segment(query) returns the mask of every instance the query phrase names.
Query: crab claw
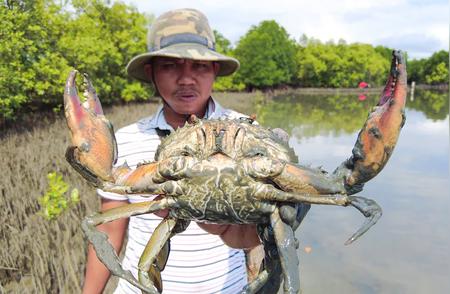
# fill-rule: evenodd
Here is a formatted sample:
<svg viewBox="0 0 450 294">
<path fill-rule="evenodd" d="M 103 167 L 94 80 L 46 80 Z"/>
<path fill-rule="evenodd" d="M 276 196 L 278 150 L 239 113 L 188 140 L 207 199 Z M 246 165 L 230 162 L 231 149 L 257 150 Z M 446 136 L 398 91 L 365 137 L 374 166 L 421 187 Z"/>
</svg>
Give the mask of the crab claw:
<svg viewBox="0 0 450 294">
<path fill-rule="evenodd" d="M 78 94 L 76 83 L 77 70 L 72 70 L 69 75 L 66 82 L 64 94 L 64 104 L 66 120 L 71 133 L 72 146 L 68 147 L 66 153 L 66 158 L 71 165 L 85 178 L 95 186 L 100 186 L 103 181 L 113 181 L 112 167 L 117 158 L 117 146 L 112 125 L 105 117 L 99 100 L 93 87 L 85 74 L 84 81 L 86 85 L 86 101 L 82 103 Z"/>
<path fill-rule="evenodd" d="M 407 90 L 407 79 L 404 56 L 400 51 L 393 51 L 392 63 L 389 76 L 378 103 L 369 114 L 366 122 L 359 134 L 355 145 L 352 152 L 354 154 L 333 173 L 339 175 L 344 173 L 346 178 L 345 182 L 348 193 L 353 194 L 362 190 L 362 185 L 377 175 L 384 167 L 391 155 L 405 121 L 405 116 L 404 112 Z"/>
</svg>

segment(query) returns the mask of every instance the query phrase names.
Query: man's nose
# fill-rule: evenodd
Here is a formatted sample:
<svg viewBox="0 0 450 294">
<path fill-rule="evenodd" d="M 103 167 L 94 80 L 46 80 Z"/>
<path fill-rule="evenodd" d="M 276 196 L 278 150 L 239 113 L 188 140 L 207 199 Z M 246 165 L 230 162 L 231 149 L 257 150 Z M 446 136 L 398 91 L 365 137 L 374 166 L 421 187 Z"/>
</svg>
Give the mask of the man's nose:
<svg viewBox="0 0 450 294">
<path fill-rule="evenodd" d="M 183 85 L 189 84 L 193 84 L 194 82 L 194 72 L 192 69 L 192 65 L 188 62 L 184 62 L 181 66 L 179 79 L 179 83 Z"/>
</svg>

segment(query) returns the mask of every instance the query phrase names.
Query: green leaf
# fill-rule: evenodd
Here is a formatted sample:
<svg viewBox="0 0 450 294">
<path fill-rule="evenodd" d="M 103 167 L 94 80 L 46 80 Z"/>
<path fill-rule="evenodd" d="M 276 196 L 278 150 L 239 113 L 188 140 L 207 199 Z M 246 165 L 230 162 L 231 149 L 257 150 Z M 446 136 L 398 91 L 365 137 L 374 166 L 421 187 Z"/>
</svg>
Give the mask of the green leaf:
<svg viewBox="0 0 450 294">
<path fill-rule="evenodd" d="M 41 207 L 40 214 L 44 216 L 47 220 L 52 220 L 58 217 L 62 213 L 68 209 L 71 205 L 79 202 L 79 197 L 77 189 L 72 189 L 70 194 L 70 198 L 67 198 L 67 193 L 69 186 L 63 179 L 62 175 L 55 172 L 50 172 L 47 176 L 48 185 L 46 193 L 39 198 L 38 201 Z"/>
</svg>

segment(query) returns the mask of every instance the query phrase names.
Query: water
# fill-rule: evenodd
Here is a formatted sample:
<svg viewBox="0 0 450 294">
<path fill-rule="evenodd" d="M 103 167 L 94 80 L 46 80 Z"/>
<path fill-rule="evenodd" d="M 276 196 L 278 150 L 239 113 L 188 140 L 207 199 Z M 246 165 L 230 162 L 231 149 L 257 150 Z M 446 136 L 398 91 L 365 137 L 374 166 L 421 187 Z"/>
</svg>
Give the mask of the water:
<svg viewBox="0 0 450 294">
<path fill-rule="evenodd" d="M 383 209 L 383 215 L 379 222 L 361 238 L 351 245 L 345 247 L 344 242 L 364 221 L 363 216 L 353 208 L 348 207 L 314 206 L 296 234 L 300 241 L 300 276 L 304 293 L 450 293 L 450 240 L 448 227 L 450 223 L 449 170 L 449 141 L 448 94 L 417 90 L 415 99 L 407 101 L 407 120 L 394 153 L 384 170 L 375 178 L 368 183 L 359 195 L 375 199 Z M 359 130 L 366 118 L 367 113 L 377 97 L 371 95 L 361 102 L 356 95 L 333 95 L 326 96 L 281 96 L 259 107 L 258 119 L 262 124 L 286 129 L 291 135 L 290 144 L 299 156 L 301 162 L 316 166 L 321 165 L 330 172 L 349 156 Z"/>
</svg>

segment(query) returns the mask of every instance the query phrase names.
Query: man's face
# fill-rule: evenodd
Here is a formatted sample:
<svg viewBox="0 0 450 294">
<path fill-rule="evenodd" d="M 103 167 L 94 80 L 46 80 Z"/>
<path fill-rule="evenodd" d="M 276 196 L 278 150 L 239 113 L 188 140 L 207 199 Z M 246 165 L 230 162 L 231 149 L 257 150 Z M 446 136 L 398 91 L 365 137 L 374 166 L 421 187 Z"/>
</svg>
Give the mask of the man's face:
<svg viewBox="0 0 450 294">
<path fill-rule="evenodd" d="M 218 64 L 208 61 L 201 61 L 186 59 L 159 57 L 154 60 L 152 64 L 145 67 L 146 73 L 151 76 L 154 71 L 154 81 L 160 94 L 166 102 L 175 113 L 183 115 L 194 114 L 201 117 L 205 111 L 208 99 L 211 95 L 213 83 L 218 69 Z"/>
</svg>

